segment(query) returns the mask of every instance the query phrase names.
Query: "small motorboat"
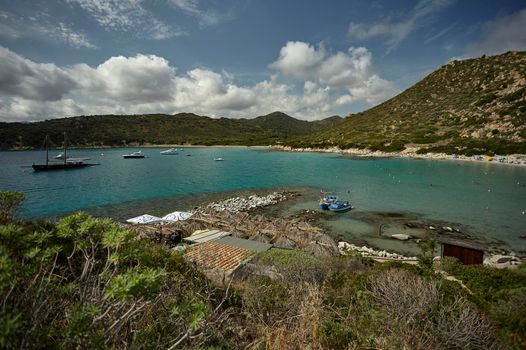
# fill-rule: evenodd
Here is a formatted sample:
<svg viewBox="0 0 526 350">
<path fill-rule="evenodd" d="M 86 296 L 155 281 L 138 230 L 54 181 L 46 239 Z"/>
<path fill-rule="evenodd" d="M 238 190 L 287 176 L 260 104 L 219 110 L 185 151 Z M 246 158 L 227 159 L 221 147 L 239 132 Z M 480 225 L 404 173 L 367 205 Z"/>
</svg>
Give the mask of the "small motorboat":
<svg viewBox="0 0 526 350">
<path fill-rule="evenodd" d="M 177 148 L 169 148 L 171 149 L 165 150 L 160 152 L 161 155 L 177 155 L 178 153 L 178 152 Z"/>
<path fill-rule="evenodd" d="M 214 158 L 214 161 L 224 161 L 224 159 L 220 157 L 218 158 Z"/>
<path fill-rule="evenodd" d="M 129 154 L 125 154 L 124 153 L 123 158 L 127 159 L 138 158 L 143 158 L 145 157 L 143 153 L 142 155 L 142 151 L 136 151 Z"/>
<path fill-rule="evenodd" d="M 60 153 L 52 158 L 56 159 L 60 159 L 63 160 L 65 156 L 64 157 L 64 153 Z M 69 154 L 68 156 L 65 157 L 70 158 Z"/>
<path fill-rule="evenodd" d="M 334 201 L 336 202 L 332 203 L 328 206 L 329 208 L 329 210 L 336 212 L 342 212 L 347 211 L 353 209 L 353 207 L 351 203 L 347 201 Z"/>
<path fill-rule="evenodd" d="M 324 210 L 328 210 L 329 209 L 329 205 L 337 201 L 337 196 L 331 193 L 327 193 L 325 196 L 320 199 L 320 209 Z"/>
</svg>

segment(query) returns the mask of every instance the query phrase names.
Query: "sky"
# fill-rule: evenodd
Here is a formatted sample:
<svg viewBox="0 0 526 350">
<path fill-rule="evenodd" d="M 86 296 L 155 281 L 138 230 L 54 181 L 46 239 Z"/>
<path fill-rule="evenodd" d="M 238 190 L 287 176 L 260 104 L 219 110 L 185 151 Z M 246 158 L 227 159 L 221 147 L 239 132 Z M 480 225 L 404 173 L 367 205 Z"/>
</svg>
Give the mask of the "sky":
<svg viewBox="0 0 526 350">
<path fill-rule="evenodd" d="M 252 118 L 279 110 L 299 119 L 316 120 L 335 115 L 343 116 L 368 109 L 398 94 L 451 60 L 498 54 L 511 50 L 526 50 L 526 0 L 397 0 L 381 1 L 331 0 L 321 1 L 291 0 L 0 0 L 0 122 L 25 122 L 80 115 L 166 113 L 189 112 L 213 117 Z"/>
</svg>

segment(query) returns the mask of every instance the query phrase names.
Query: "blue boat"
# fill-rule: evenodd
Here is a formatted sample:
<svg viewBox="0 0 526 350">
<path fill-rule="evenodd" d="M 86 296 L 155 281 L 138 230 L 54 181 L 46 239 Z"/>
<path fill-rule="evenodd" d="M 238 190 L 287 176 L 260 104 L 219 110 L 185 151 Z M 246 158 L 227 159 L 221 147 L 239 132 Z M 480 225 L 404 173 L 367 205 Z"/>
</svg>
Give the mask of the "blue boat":
<svg viewBox="0 0 526 350">
<path fill-rule="evenodd" d="M 329 209 L 329 205 L 337 201 L 337 196 L 332 194 L 327 194 L 322 198 L 320 200 L 320 208 L 323 210 L 327 210 Z"/>
<path fill-rule="evenodd" d="M 336 212 L 342 212 L 353 209 L 353 207 L 351 203 L 347 201 L 335 201 L 328 206 L 329 210 Z"/>
</svg>

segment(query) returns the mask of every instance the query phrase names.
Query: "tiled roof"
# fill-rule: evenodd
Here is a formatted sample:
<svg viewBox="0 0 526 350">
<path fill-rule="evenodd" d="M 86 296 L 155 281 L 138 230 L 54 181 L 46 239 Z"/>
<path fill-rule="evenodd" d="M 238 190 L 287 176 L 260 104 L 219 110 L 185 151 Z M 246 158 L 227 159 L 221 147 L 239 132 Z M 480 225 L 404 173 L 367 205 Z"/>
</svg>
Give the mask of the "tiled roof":
<svg viewBox="0 0 526 350">
<path fill-rule="evenodd" d="M 226 270 L 233 270 L 243 262 L 247 258 L 255 252 L 244 248 L 230 246 L 212 241 L 202 243 L 192 246 L 185 255 L 186 260 L 193 262 L 203 269 L 209 269 L 218 268 Z"/>
</svg>

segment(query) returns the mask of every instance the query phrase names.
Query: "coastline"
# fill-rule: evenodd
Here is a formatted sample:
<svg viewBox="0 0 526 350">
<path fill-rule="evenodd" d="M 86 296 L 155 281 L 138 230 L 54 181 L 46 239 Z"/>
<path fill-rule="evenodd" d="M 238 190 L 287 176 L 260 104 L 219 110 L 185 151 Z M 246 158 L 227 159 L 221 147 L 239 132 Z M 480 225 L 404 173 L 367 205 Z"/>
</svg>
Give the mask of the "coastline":
<svg viewBox="0 0 526 350">
<path fill-rule="evenodd" d="M 141 145 L 136 145 L 108 146 L 104 145 L 92 146 L 87 145 L 81 146 L 68 146 L 68 150 L 89 149 L 101 149 L 124 148 L 122 149 L 131 148 L 195 148 L 211 147 L 220 148 L 253 148 L 270 149 L 274 146 L 266 145 L 254 145 L 250 146 L 246 145 L 209 145 L 187 144 L 145 144 Z M 41 149 L 29 148 L 22 147 L 20 148 L 15 148 L 0 150 L 1 151 L 11 152 L 22 151 L 37 151 Z M 61 146 L 56 148 L 50 148 L 50 150 L 62 150 Z"/>
<path fill-rule="evenodd" d="M 373 151 L 366 149 L 351 148 L 347 149 L 340 149 L 339 147 L 319 148 L 314 147 L 298 148 L 294 148 L 290 146 L 276 145 L 219 145 L 179 144 L 144 144 L 142 145 L 104 146 L 72 146 L 67 148 L 72 150 L 85 149 L 103 149 L 120 148 L 125 149 L 130 148 L 202 148 L 206 147 L 215 148 L 242 148 L 265 149 L 284 152 L 303 152 L 326 153 L 333 153 L 360 158 L 393 158 L 416 159 L 461 161 L 518 166 L 526 166 L 526 154 L 494 155 L 495 156 L 479 155 L 470 156 L 441 153 L 433 153 L 417 154 L 418 148 L 408 148 L 400 152 L 393 152 Z M 32 148 L 13 148 L 2 151 L 12 152 L 21 151 L 34 151 L 39 150 Z M 54 150 L 61 150 L 61 148 L 57 148 Z"/>
<path fill-rule="evenodd" d="M 294 148 L 289 146 L 275 145 L 268 148 L 278 151 L 291 152 L 307 152 L 330 153 L 335 153 L 352 156 L 366 158 L 395 158 L 418 159 L 443 160 L 465 161 L 492 164 L 498 164 L 518 166 L 526 166 L 526 154 L 515 154 L 503 156 L 497 155 L 493 156 L 481 155 L 468 156 L 460 155 L 449 155 L 445 153 L 432 153 L 420 154 L 416 153 L 419 148 L 409 148 L 401 152 L 393 152 L 371 151 L 367 149 L 359 149 L 355 148 L 345 149 L 341 149 L 337 147 L 323 148 Z"/>
</svg>

